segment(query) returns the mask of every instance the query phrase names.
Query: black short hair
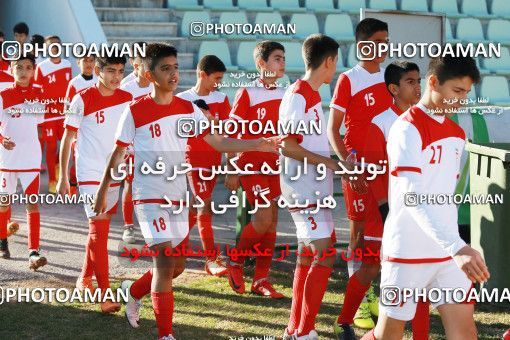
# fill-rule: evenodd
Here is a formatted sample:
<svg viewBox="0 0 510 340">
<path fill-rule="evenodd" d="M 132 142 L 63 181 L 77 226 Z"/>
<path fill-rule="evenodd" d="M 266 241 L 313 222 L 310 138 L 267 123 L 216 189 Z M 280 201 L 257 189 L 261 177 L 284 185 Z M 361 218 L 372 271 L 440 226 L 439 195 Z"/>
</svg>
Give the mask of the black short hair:
<svg viewBox="0 0 510 340">
<path fill-rule="evenodd" d="M 339 44 L 332 38 L 323 34 L 313 34 L 308 36 L 303 43 L 302 50 L 302 55 L 305 65 L 306 69 L 316 70 L 328 57 L 334 57 L 338 55 Z"/>
<path fill-rule="evenodd" d="M 442 84 L 448 80 L 467 76 L 471 78 L 474 83 L 478 83 L 480 80 L 480 73 L 474 59 L 470 57 L 445 55 L 434 58 L 430 60 L 427 76 L 434 74 L 438 79 L 440 84 Z"/>
<path fill-rule="evenodd" d="M 48 41 L 52 39 L 57 40 L 60 42 L 61 42 L 61 40 L 59 36 L 57 35 L 50 35 L 46 37 L 45 36 L 45 41 Z"/>
<path fill-rule="evenodd" d="M 20 22 L 16 24 L 15 24 L 13 28 L 13 33 L 23 34 L 23 33 L 27 35 L 29 34 L 29 29 L 28 25 L 24 22 Z"/>
<path fill-rule="evenodd" d="M 39 49 L 43 49 L 44 47 L 45 40 L 43 36 L 38 34 L 33 34 L 35 35 L 32 35 L 30 43 L 33 45 L 34 49 L 39 48 Z"/>
<path fill-rule="evenodd" d="M 164 43 L 149 43 L 146 48 L 146 55 L 143 59 L 146 68 L 154 72 L 157 64 L 163 58 L 172 56 L 177 57 L 177 50 L 174 46 Z"/>
<path fill-rule="evenodd" d="M 35 56 L 33 53 L 29 52 L 21 52 L 19 58 L 16 58 L 18 59 L 12 61 L 12 63 L 18 62 L 22 60 L 28 60 L 33 64 L 31 65 L 35 66 Z"/>
<path fill-rule="evenodd" d="M 216 72 L 226 72 L 226 68 L 224 64 L 221 60 L 221 59 L 214 55 L 206 55 L 200 59 L 197 66 L 197 70 L 202 71 L 203 71 L 208 75 L 209 75 Z"/>
<path fill-rule="evenodd" d="M 388 24 L 380 20 L 373 18 L 365 18 L 358 23 L 355 30 L 355 36 L 356 42 L 368 40 L 371 36 L 380 31 L 384 31 L 388 32 Z"/>
<path fill-rule="evenodd" d="M 0 29 L 0 36 L 1 38 L 5 38 L 5 32 L 4 34 L 3 30 Z"/>
<path fill-rule="evenodd" d="M 404 74 L 411 71 L 415 71 L 420 72 L 418 65 L 412 62 L 399 60 L 396 60 L 389 64 L 385 69 L 384 78 L 387 89 L 390 84 L 394 84 L 398 86 Z"/>
<path fill-rule="evenodd" d="M 101 69 L 108 65 L 115 64 L 121 64 L 125 65 L 127 60 L 125 56 L 120 56 L 122 57 L 113 56 L 115 57 L 96 57 L 96 65 Z"/>
<path fill-rule="evenodd" d="M 266 40 L 264 41 L 258 42 L 255 47 L 253 55 L 255 61 L 260 58 L 266 62 L 268 61 L 269 57 L 273 51 L 278 50 L 285 52 L 285 48 L 284 47 L 281 43 L 273 41 Z"/>
</svg>

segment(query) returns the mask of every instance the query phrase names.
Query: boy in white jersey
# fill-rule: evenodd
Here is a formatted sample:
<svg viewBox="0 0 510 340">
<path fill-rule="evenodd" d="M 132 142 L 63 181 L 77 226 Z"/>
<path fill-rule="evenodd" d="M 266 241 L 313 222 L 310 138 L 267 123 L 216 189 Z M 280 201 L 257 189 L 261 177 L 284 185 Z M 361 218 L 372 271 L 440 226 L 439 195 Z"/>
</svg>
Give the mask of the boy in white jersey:
<svg viewBox="0 0 510 340">
<path fill-rule="evenodd" d="M 35 66 L 35 57 L 31 54 L 22 54 L 20 59 L 13 61 L 12 68 L 15 81 L 14 85 L 0 92 L 0 195 L 11 195 L 15 193 L 18 181 L 20 181 L 25 195 L 39 194 L 39 187 L 41 156 L 41 150 L 38 138 L 40 132 L 39 124 L 43 123 L 45 107 L 38 102 L 43 99 L 41 89 L 32 85 Z M 47 260 L 39 254 L 40 229 L 40 216 L 37 204 L 26 204 L 28 229 L 29 267 L 34 270 L 46 264 Z M 5 258 L 10 257 L 7 241 L 7 226 L 10 213 L 10 205 L 3 203 L 0 207 L 0 257 Z"/>
<path fill-rule="evenodd" d="M 145 76 L 145 68 L 140 55 L 136 55 L 133 59 L 132 64 L 136 75 L 134 79 L 121 83 L 121 89 L 132 94 L 133 102 L 152 92 L 154 86 Z M 133 214 L 132 187 L 133 174 L 131 170 L 123 183 L 122 202 L 122 209 L 124 221 L 124 229 L 122 237 L 124 242 L 132 244 L 136 243 L 135 231 L 134 227 Z M 126 154 L 126 164 L 134 164 L 134 151 L 132 146 L 128 146 Z M 140 43 L 136 43 L 138 44 L 146 46 L 146 43 Z"/>
<path fill-rule="evenodd" d="M 474 58 L 445 56 L 431 59 L 427 76 L 427 87 L 421 101 L 396 119 L 389 132 L 387 149 L 388 153 L 390 177 L 389 198 L 389 214 L 386 221 L 382 244 L 381 302 L 379 319 L 375 329 L 365 335 L 363 339 L 402 339 L 405 322 L 412 319 L 416 310 L 415 298 L 403 300 L 401 289 L 427 290 L 441 289 L 440 301 L 431 304 L 440 312 L 447 339 L 477 339 L 476 328 L 473 317 L 474 307 L 471 303 L 456 303 L 447 290 L 462 289 L 467 293 L 474 282 L 485 282 L 490 276 L 482 256 L 459 237 L 456 206 L 452 204 L 433 205 L 421 200 L 422 195 L 453 195 L 458 177 L 461 155 L 464 149 L 465 133 L 460 127 L 446 116 L 445 109 L 460 108 L 460 102 L 465 99 L 473 84 L 479 81 L 480 77 Z M 409 199 L 409 194 L 417 198 L 416 205 Z M 387 295 L 393 295 L 394 300 L 388 301 Z M 394 294 L 384 294 L 389 288 Z"/>
<path fill-rule="evenodd" d="M 364 229 L 363 252 L 361 267 L 350 277 L 347 286 L 342 309 L 334 326 L 335 333 L 344 340 L 355 339 L 355 334 L 351 327 L 357 310 L 372 282 L 380 272 L 380 250 L 383 232 L 383 225 L 388 213 L 388 172 L 378 175 L 375 179 L 369 182 L 369 190 L 365 196 L 365 205 L 370 205 L 370 210 L 379 210 L 379 215 L 367 221 Z M 387 161 L 386 144 L 389 130 L 394 121 L 405 111 L 418 102 L 421 96 L 419 67 L 414 63 L 405 61 L 394 61 L 386 67 L 384 75 L 386 85 L 388 90 L 394 98 L 394 102 L 390 108 L 374 117 L 369 125 L 363 153 L 366 162 L 380 165 L 380 161 Z M 414 340 L 428 340 L 429 303 L 419 303 L 416 314 L 412 321 L 413 335 Z"/>
<path fill-rule="evenodd" d="M 92 195 L 96 193 L 102 173 L 114 143 L 114 135 L 122 113 L 132 99 L 132 95 L 118 88 L 124 72 L 124 66 L 126 61 L 125 57 L 111 57 L 101 58 L 97 57 L 95 71 L 98 76 L 98 81 L 96 85 L 80 92 L 74 97 L 66 114 L 65 123 L 65 131 L 60 150 L 60 169 L 61 177 L 57 185 L 58 192 L 62 194 L 70 194 L 70 188 L 68 173 L 68 167 L 72 142 L 76 139 L 76 171 L 79 189 L 81 194 Z M 92 282 L 92 274 L 95 274 L 99 289 L 103 292 L 110 287 L 108 268 L 108 252 L 107 245 L 111 216 L 116 212 L 120 183 L 112 183 L 108 190 L 108 208 L 104 213 L 96 215 L 89 204 L 85 204 L 85 210 L 89 224 L 89 234 L 84 263 L 81 274 L 76 283 L 78 289 L 93 289 Z M 101 310 L 105 313 L 117 312 L 121 306 L 117 303 L 106 301 L 101 304 Z"/>
<path fill-rule="evenodd" d="M 336 70 L 338 58 L 338 43 L 330 37 L 320 34 L 315 34 L 308 37 L 303 44 L 302 53 L 306 69 L 304 77 L 298 80 L 287 89 L 280 105 L 279 118 L 282 123 L 315 122 L 321 125 L 320 133 L 292 134 L 283 141 L 283 155 L 288 159 L 280 158 L 280 163 L 288 162 L 289 170 L 281 173 L 280 180 L 283 197 L 289 202 L 297 201 L 301 204 L 307 200 L 311 203 L 305 208 L 294 208 L 289 210 L 296 226 L 299 252 L 294 276 L 292 305 L 289 323 L 284 334 L 284 339 L 295 339 L 299 337 L 306 339 L 319 339 L 315 327 L 315 321 L 325 292 L 335 259 L 335 256 L 322 256 L 327 249 L 334 244 L 334 228 L 331 208 L 320 208 L 316 213 L 311 212 L 317 207 L 318 201 L 328 197 L 332 198 L 333 190 L 333 170 L 340 170 L 339 164 L 330 157 L 330 150 L 324 124 L 325 119 L 318 90 L 322 84 L 331 82 Z M 328 168 L 325 178 L 318 180 L 319 174 L 317 167 L 320 163 Z M 305 167 L 303 163 L 306 158 L 307 175 L 302 169 L 300 178 L 295 179 L 299 167 Z M 314 258 L 308 257 L 304 251 L 319 254 Z M 352 167 L 344 163 L 348 169 Z"/>
<path fill-rule="evenodd" d="M 251 288 L 251 292 L 263 296 L 280 299 L 285 296 L 275 289 L 269 279 L 269 273 L 275 246 L 278 215 L 278 209 L 277 200 L 281 193 L 280 184 L 280 178 L 278 174 L 262 174 L 261 169 L 264 164 L 277 171 L 278 155 L 269 153 L 251 152 L 244 152 L 239 154 L 237 166 L 242 169 L 249 164 L 255 173 L 247 175 L 227 175 L 225 181 L 226 188 L 236 191 L 241 184 L 246 194 L 248 202 L 252 208 L 256 203 L 265 204 L 264 200 L 258 197 L 259 193 L 264 193 L 266 200 L 270 202 L 269 207 L 259 207 L 247 225 L 243 226 L 236 248 L 240 252 L 250 251 L 257 243 L 260 251 L 272 256 L 257 256 Z M 263 41 L 256 44 L 253 55 L 255 64 L 260 76 L 246 87 L 239 89 L 236 95 L 230 117 L 236 121 L 258 121 L 263 126 L 278 126 L 280 103 L 286 91 L 275 82 L 285 74 L 285 47 L 276 41 Z M 235 259 L 230 259 L 228 269 L 230 287 L 236 292 L 242 295 L 245 291 L 244 274 L 245 256 L 239 256 Z M 249 139 L 261 137 L 248 131 L 244 134 L 239 134 L 238 138 Z M 269 132 L 262 137 L 269 137 L 273 134 Z"/>
<path fill-rule="evenodd" d="M 126 307 L 126 315 L 131 326 L 138 327 L 140 298 L 150 293 L 157 323 L 159 339 L 174 339 L 172 327 L 173 303 L 172 278 L 178 276 L 184 269 L 184 256 L 172 252 L 186 248 L 189 229 L 187 207 L 182 207 L 181 213 L 175 214 L 179 201 L 186 198 L 186 177 L 182 174 L 169 181 L 165 175 L 143 175 L 139 171 L 141 164 L 145 162 L 152 165 L 160 161 L 168 168 L 184 163 L 187 140 L 179 131 L 179 120 L 184 117 L 198 122 L 208 120 L 199 108 L 190 102 L 174 96 L 179 78 L 177 51 L 173 46 L 161 43 L 154 43 L 147 46 L 144 62 L 147 70 L 144 75 L 154 84 L 155 89 L 151 94 L 131 104 L 124 112 L 116 136 L 117 142 L 104 173 L 94 204 L 94 210 L 98 215 L 107 210 L 107 191 L 112 180 L 111 172 L 123 159 L 126 147 L 133 142 L 135 153 L 135 169 L 133 183 L 133 197 L 136 215 L 146 242 L 157 253 L 153 258 L 154 268 L 146 273 L 134 283 L 123 282 L 122 287 L 129 290 L 131 298 Z M 248 141 L 225 138 L 217 134 L 211 134 L 207 130 L 198 136 L 205 135 L 204 139 L 220 152 L 239 152 L 247 150 L 275 151 L 280 138 L 268 139 L 262 138 Z M 174 203 L 169 208 L 167 199 Z"/>
<path fill-rule="evenodd" d="M 194 138 L 187 141 L 186 160 L 191 165 L 193 170 L 188 173 L 188 181 L 193 192 L 194 197 L 198 197 L 204 202 L 204 206 L 196 209 L 190 209 L 189 223 L 191 229 L 197 222 L 202 245 L 204 250 L 213 254 L 205 259 L 205 271 L 210 275 L 220 276 L 226 274 L 227 269 L 221 258 L 215 252 L 214 235 L 212 225 L 212 217 L 211 202 L 212 194 L 217 178 L 205 179 L 200 178 L 200 173 L 205 173 L 209 176 L 212 167 L 221 165 L 221 154 L 201 138 Z M 175 96 L 193 102 L 200 99 L 204 100 L 208 107 L 209 118 L 219 121 L 227 119 L 231 108 L 228 97 L 223 92 L 217 91 L 217 86 L 221 81 L 226 70 L 224 63 L 217 57 L 213 55 L 205 55 L 199 62 L 197 66 L 197 82 L 194 87 Z"/>
</svg>

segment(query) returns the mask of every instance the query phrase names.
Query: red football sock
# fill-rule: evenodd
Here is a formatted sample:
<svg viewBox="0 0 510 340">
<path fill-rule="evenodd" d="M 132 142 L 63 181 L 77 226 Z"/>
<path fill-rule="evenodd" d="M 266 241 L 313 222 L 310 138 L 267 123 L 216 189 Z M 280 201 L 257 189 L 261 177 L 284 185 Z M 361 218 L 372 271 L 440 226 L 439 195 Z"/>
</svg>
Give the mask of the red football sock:
<svg viewBox="0 0 510 340">
<path fill-rule="evenodd" d="M 7 226 L 10 213 L 9 214 L 10 209 L 9 207 L 9 210 L 2 212 L 0 212 L 0 239 L 7 239 Z"/>
<path fill-rule="evenodd" d="M 367 291 L 370 287 L 370 284 L 366 285 L 361 284 L 357 277 L 356 273 L 350 277 L 348 282 L 343 305 L 341 312 L 337 319 L 337 324 L 352 324 L 354 316 L 360 305 Z"/>
<path fill-rule="evenodd" d="M 122 205 L 122 209 L 124 221 L 125 226 L 126 225 L 132 225 L 133 223 L 133 205 L 132 194 L 130 193 L 125 193 L 124 195 L 123 193 Z"/>
<path fill-rule="evenodd" d="M 260 234 L 256 232 L 251 222 L 250 221 L 243 229 L 240 236 L 239 241 L 236 247 L 237 250 L 242 251 L 251 250 L 254 245 L 260 241 L 264 234 Z M 238 263 L 244 263 L 246 257 L 240 256 L 236 259 L 231 260 Z"/>
<path fill-rule="evenodd" d="M 91 251 L 90 247 L 92 240 L 91 242 L 91 237 L 90 233 L 89 233 L 85 250 L 86 250 L 85 255 L 83 266 L 82 265 L 81 277 L 90 277 L 94 274 L 94 270 L 91 257 Z"/>
<path fill-rule="evenodd" d="M 417 304 L 416 312 L 414 317 L 411 323 L 412 323 L 413 340 L 429 340 L 429 326 L 430 322 L 429 311 L 429 306 L 430 302 L 419 301 Z"/>
<path fill-rule="evenodd" d="M 138 300 L 142 298 L 146 295 L 150 293 L 151 289 L 151 284 L 153 275 L 152 274 L 152 270 L 150 270 L 145 273 L 137 280 L 131 285 L 130 289 L 130 293 L 132 297 Z"/>
<path fill-rule="evenodd" d="M 107 247 L 110 221 L 107 218 L 102 220 L 91 220 L 89 223 L 90 231 L 90 255 L 94 270 L 98 286 L 103 292 L 110 287 L 109 277 L 108 256 L 108 251 Z"/>
<path fill-rule="evenodd" d="M 375 329 L 373 329 L 371 330 L 363 336 L 360 340 L 378 340 L 375 337 L 375 333 L 374 335 Z M 414 340 L 414 338 L 412 339 Z"/>
<path fill-rule="evenodd" d="M 35 250 L 39 249 L 40 237 L 40 214 L 38 210 L 34 212 L 27 212 L 28 235 L 28 250 Z"/>
<path fill-rule="evenodd" d="M 327 287 L 328 281 L 333 269 L 319 264 L 314 265 L 312 265 L 306 279 L 303 291 L 303 298 L 300 322 L 298 329 L 298 336 L 309 334 L 315 327 L 315 321 L 321 305 L 323 297 Z"/>
<path fill-rule="evenodd" d="M 200 237 L 202 242 L 203 250 L 206 251 L 213 251 L 215 246 L 214 245 L 214 237 L 212 225 L 212 215 L 208 214 L 199 214 L 198 217 L 198 226 Z M 208 259 L 215 259 L 215 257 L 208 257 Z"/>
<path fill-rule="evenodd" d="M 268 277 L 269 272 L 272 261 L 272 257 L 274 252 L 276 236 L 276 232 L 266 232 L 261 240 L 260 249 L 263 252 L 267 250 L 272 256 L 259 256 L 256 259 L 256 263 L 254 275 L 253 280 L 255 282 L 263 278 Z"/>
<path fill-rule="evenodd" d="M 303 292 L 304 286 L 310 267 L 309 265 L 305 265 L 297 264 L 294 274 L 293 287 L 293 294 L 291 310 L 289 322 L 287 328 L 288 334 L 293 334 L 296 329 L 298 328 L 300 320 L 302 304 Z"/>
<path fill-rule="evenodd" d="M 46 144 L 46 161 L 49 181 L 52 182 L 56 181 L 56 173 L 57 155 L 57 142 L 55 141 L 48 141 Z"/>
<path fill-rule="evenodd" d="M 162 337 L 170 335 L 173 335 L 172 321 L 174 305 L 173 290 L 168 292 L 151 292 L 151 297 L 158 330 L 158 337 Z"/>
<path fill-rule="evenodd" d="M 191 230 L 193 228 L 197 221 L 197 214 L 189 210 L 188 219 L 189 217 L 189 230 Z"/>
</svg>

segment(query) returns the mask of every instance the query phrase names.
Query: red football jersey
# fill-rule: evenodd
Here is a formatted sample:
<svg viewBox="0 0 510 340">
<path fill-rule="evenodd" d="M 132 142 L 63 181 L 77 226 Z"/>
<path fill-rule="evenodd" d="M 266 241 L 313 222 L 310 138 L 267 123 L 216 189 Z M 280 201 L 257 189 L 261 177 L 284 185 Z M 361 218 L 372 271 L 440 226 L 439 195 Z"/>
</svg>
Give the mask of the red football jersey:
<svg viewBox="0 0 510 340">
<path fill-rule="evenodd" d="M 47 105 L 47 112 L 45 115 L 45 121 L 50 121 L 66 118 L 63 116 L 64 102 L 68 86 L 72 76 L 72 72 L 70 62 L 62 58 L 59 64 L 53 63 L 49 58 L 37 65 L 34 82 L 42 87 L 43 94 L 44 98 L 57 101 L 53 104 Z"/>
<path fill-rule="evenodd" d="M 355 149 L 360 153 L 363 148 L 367 133 L 367 128 L 374 116 L 389 108 L 393 101 L 391 96 L 386 87 L 384 80 L 384 68 L 381 68 L 379 72 L 374 73 L 370 73 L 358 64 L 356 66 L 340 75 L 336 85 L 330 107 L 336 109 L 345 113 L 344 120 L 346 131 L 344 138 L 344 142 L 348 151 Z"/>
</svg>

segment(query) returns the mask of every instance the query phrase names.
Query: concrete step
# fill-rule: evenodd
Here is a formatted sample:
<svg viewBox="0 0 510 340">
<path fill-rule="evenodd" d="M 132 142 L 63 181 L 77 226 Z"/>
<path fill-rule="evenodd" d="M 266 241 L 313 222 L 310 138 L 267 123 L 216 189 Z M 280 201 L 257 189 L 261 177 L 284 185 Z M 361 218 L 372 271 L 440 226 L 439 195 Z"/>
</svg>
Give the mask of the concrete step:
<svg viewBox="0 0 510 340">
<path fill-rule="evenodd" d="M 100 21 L 107 22 L 125 22 L 129 21 L 134 22 L 170 22 L 170 10 L 162 8 L 118 8 L 100 7 L 96 7 L 95 10 Z"/>
<path fill-rule="evenodd" d="M 148 8 L 164 8 L 166 0 L 92 0 L 92 4 L 96 7 L 128 7 L 141 8 L 139 7 Z"/>
<path fill-rule="evenodd" d="M 114 36 L 137 37 L 151 36 L 156 37 L 169 37 L 177 35 L 177 24 L 168 22 L 135 22 L 137 23 L 129 22 L 101 22 L 104 32 L 106 36 Z"/>
</svg>

